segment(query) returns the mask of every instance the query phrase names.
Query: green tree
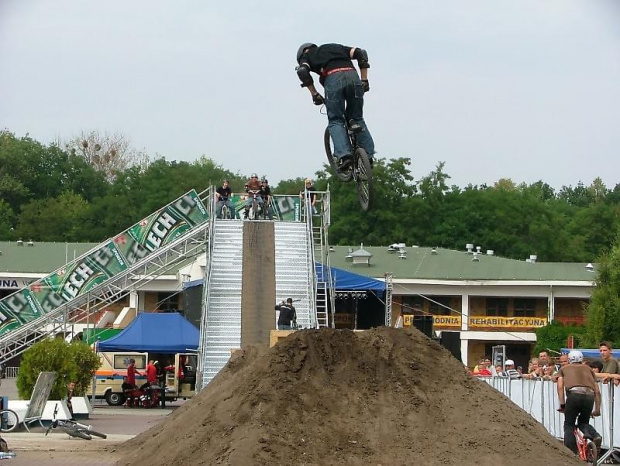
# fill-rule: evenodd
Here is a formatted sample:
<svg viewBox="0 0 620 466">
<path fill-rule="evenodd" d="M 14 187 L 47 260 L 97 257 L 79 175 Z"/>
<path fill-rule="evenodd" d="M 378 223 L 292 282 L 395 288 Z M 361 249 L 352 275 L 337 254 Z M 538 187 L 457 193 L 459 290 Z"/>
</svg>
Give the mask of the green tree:
<svg viewBox="0 0 620 466">
<path fill-rule="evenodd" d="M 23 399 L 29 399 L 40 372 L 56 372 L 56 378 L 50 394 L 50 399 L 61 399 L 67 395 L 67 384 L 72 381 L 76 383 L 75 394 L 80 395 L 85 393 L 92 377 L 100 365 L 99 358 L 85 342 L 66 343 L 63 339 L 55 338 L 53 339 L 46 339 L 36 343 L 24 352 L 17 380 L 18 395 Z"/>
<path fill-rule="evenodd" d="M 597 264 L 596 279 L 596 285 L 592 293 L 590 302 L 587 308 L 587 319 L 588 323 L 587 344 L 597 346 L 600 341 L 607 340 L 611 341 L 616 345 L 620 344 L 620 243 L 617 239 L 611 251 L 603 256 Z"/>
<path fill-rule="evenodd" d="M 542 351 L 550 350 L 559 353 L 561 348 L 566 348 L 568 337 L 572 335 L 574 338 L 574 343 L 575 347 L 579 347 L 584 343 L 585 339 L 586 327 L 582 326 L 566 326 L 557 321 L 552 321 L 547 325 L 536 330 L 537 343 L 533 353 L 537 354 Z"/>
</svg>

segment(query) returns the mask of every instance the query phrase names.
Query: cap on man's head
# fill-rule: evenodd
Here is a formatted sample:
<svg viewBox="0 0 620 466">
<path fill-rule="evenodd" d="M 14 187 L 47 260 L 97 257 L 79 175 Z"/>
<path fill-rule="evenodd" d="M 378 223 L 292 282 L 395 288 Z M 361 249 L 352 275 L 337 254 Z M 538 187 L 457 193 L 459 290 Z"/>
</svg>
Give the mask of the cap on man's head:
<svg viewBox="0 0 620 466">
<path fill-rule="evenodd" d="M 514 367 L 514 361 L 509 359 L 505 361 L 505 365 L 507 366 L 509 365 L 513 365 Z"/>
<path fill-rule="evenodd" d="M 292 298 L 287 298 L 287 303 L 292 303 L 293 302 Z"/>
</svg>

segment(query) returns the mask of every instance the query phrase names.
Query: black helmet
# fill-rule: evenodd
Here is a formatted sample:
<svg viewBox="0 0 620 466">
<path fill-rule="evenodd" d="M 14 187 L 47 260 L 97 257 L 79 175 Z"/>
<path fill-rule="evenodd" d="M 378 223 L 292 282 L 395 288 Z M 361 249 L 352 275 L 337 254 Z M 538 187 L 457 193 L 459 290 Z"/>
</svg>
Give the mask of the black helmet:
<svg viewBox="0 0 620 466">
<path fill-rule="evenodd" d="M 299 48 L 297 52 L 297 61 L 299 65 L 299 63 L 305 49 L 310 48 L 317 47 L 317 45 L 313 43 L 303 43 Z"/>
<path fill-rule="evenodd" d="M 265 183 L 268 184 L 268 180 L 267 179 L 263 177 L 261 180 L 261 183 Z"/>
</svg>

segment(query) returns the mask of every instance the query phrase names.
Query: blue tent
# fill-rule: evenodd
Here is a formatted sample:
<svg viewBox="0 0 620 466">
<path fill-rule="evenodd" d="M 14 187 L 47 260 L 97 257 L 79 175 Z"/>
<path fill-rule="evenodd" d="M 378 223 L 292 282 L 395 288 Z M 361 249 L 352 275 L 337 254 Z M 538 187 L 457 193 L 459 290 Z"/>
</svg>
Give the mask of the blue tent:
<svg viewBox="0 0 620 466">
<path fill-rule="evenodd" d="M 97 351 L 141 351 L 165 354 L 183 353 L 197 349 L 199 342 L 199 330 L 179 313 L 140 313 L 135 320 L 119 334 L 107 340 L 98 342 Z"/>
<path fill-rule="evenodd" d="M 347 291 L 356 291 L 360 290 L 373 291 L 379 295 L 382 295 L 385 290 L 385 283 L 381 281 L 365 276 L 356 274 L 342 269 L 331 267 L 331 272 L 334 283 L 334 287 L 336 290 Z M 324 270 L 327 268 L 318 263 L 315 264 L 317 276 L 319 281 L 324 281 L 323 276 Z"/>
<path fill-rule="evenodd" d="M 591 358 L 600 358 L 600 353 L 598 348 L 594 349 L 589 349 L 575 348 L 575 350 L 581 351 L 584 357 Z M 612 356 L 615 358 L 620 359 L 620 350 L 612 350 Z M 568 353 L 572 350 L 569 348 L 562 348 L 561 353 Z"/>
</svg>

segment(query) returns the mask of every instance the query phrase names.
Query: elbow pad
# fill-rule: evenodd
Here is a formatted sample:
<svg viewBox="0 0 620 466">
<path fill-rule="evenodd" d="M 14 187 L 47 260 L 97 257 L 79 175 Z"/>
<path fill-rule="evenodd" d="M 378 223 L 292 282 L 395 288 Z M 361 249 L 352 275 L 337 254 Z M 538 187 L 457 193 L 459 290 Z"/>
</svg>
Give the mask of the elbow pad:
<svg viewBox="0 0 620 466">
<path fill-rule="evenodd" d="M 370 64 L 368 62 L 368 55 L 366 51 L 366 50 L 360 48 L 356 48 L 353 56 L 358 62 L 359 67 L 362 68 L 370 68 Z"/>
<path fill-rule="evenodd" d="M 299 78 L 301 82 L 301 87 L 307 87 L 314 84 L 313 79 L 310 73 L 310 71 L 306 64 L 303 64 L 297 67 L 296 66 L 296 71 Z"/>
</svg>

